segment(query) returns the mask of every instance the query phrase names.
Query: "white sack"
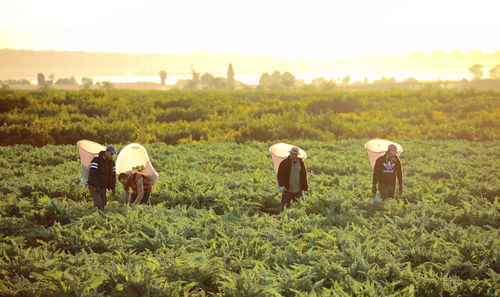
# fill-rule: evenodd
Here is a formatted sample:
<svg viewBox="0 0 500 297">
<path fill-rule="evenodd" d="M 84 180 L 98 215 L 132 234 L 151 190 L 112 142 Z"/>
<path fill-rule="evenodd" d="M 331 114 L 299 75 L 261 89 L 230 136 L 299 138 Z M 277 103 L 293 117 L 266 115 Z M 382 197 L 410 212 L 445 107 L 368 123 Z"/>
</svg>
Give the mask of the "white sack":
<svg viewBox="0 0 500 297">
<path fill-rule="evenodd" d="M 87 184 L 88 177 L 90 169 L 89 167 L 91 162 L 94 157 L 97 157 L 100 151 L 105 151 L 106 147 L 98 143 L 88 140 L 80 140 L 76 143 L 79 148 L 79 151 L 81 159 L 81 184 Z"/>
<path fill-rule="evenodd" d="M 387 152 L 388 148 L 389 145 L 392 144 L 396 145 L 397 149 L 397 154 L 398 158 L 399 156 L 403 151 L 403 147 L 399 144 L 388 140 L 382 139 L 372 139 L 365 143 L 365 148 L 367 152 L 370 163 L 372 170 L 373 170 L 375 165 L 376 159 L 382 156 Z"/>
<path fill-rule="evenodd" d="M 132 173 L 137 172 L 142 174 L 151 180 L 154 184 L 158 181 L 159 177 L 158 173 L 154 169 L 149 159 L 146 149 L 141 145 L 136 143 L 132 143 L 123 148 L 118 155 L 116 162 L 116 171 L 118 174 L 123 173 Z"/>
<path fill-rule="evenodd" d="M 275 174 L 277 175 L 280 163 L 289 156 L 289 152 L 292 147 L 294 147 L 294 145 L 287 144 L 283 143 L 279 143 L 271 146 L 269 149 L 272 158 Z M 307 153 L 299 147 L 299 156 L 302 160 L 303 159 L 307 158 Z"/>
</svg>

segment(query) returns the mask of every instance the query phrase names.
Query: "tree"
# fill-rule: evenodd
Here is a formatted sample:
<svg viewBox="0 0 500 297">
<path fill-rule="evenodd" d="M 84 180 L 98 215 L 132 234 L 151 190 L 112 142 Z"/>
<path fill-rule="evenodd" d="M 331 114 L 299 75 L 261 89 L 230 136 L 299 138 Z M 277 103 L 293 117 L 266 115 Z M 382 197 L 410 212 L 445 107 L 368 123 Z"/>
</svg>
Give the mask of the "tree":
<svg viewBox="0 0 500 297">
<path fill-rule="evenodd" d="M 215 78 L 212 74 L 208 73 L 206 73 L 201 76 L 200 81 L 204 89 L 210 89 L 214 87 L 213 83 L 214 83 Z"/>
<path fill-rule="evenodd" d="M 271 75 L 271 84 L 270 88 L 273 89 L 278 89 L 276 90 L 282 89 L 281 79 L 281 75 L 280 71 L 275 70 Z"/>
<path fill-rule="evenodd" d="M 102 84 L 101 88 L 104 89 L 110 89 L 114 88 L 114 85 L 109 81 L 104 81 L 100 84 Z"/>
<path fill-rule="evenodd" d="M 284 72 L 281 76 L 281 84 L 286 90 L 290 90 L 294 85 L 296 81 L 296 79 L 294 75 L 293 75 L 289 72 Z"/>
<path fill-rule="evenodd" d="M 190 69 L 191 67 L 192 75 L 192 79 L 187 81 L 187 83 L 185 87 L 187 89 L 197 89 L 199 85 L 200 81 L 200 73 L 196 72 L 193 65 L 191 63 Z"/>
<path fill-rule="evenodd" d="M 213 81 L 212 86 L 213 88 L 218 89 L 226 89 L 227 87 L 227 80 L 221 77 L 216 77 Z"/>
<path fill-rule="evenodd" d="M 416 83 L 419 81 L 413 77 L 409 77 L 405 79 L 404 78 L 404 82 L 407 82 Z"/>
<path fill-rule="evenodd" d="M 159 74 L 161 81 L 161 85 L 164 86 L 165 86 L 165 81 L 167 77 L 167 72 L 165 70 L 161 70 L 159 73 Z"/>
<path fill-rule="evenodd" d="M 229 88 L 232 89 L 234 88 L 235 84 L 234 76 L 234 72 L 233 67 L 231 62 L 228 67 L 227 76 L 227 83 Z"/>
<path fill-rule="evenodd" d="M 76 85 L 77 83 L 76 79 L 72 76 L 71 78 L 59 78 L 55 83 L 55 85 Z"/>
<path fill-rule="evenodd" d="M 380 80 L 375 80 L 371 83 L 374 84 L 394 84 L 396 83 L 396 79 L 394 77 L 388 78 L 387 79 L 384 75 Z"/>
<path fill-rule="evenodd" d="M 55 82 L 55 76 L 54 74 L 50 74 L 48 77 L 48 81 L 46 81 L 47 85 L 49 85 L 49 86 L 54 84 Z"/>
<path fill-rule="evenodd" d="M 258 88 L 261 89 L 267 89 L 271 88 L 272 83 L 271 82 L 271 76 L 266 72 L 267 73 L 263 73 L 259 79 L 259 83 Z"/>
<path fill-rule="evenodd" d="M 341 84 L 344 85 L 348 85 L 350 81 L 350 76 L 348 75 L 346 76 L 342 79 L 342 80 Z"/>
<path fill-rule="evenodd" d="M 37 78 L 37 82 L 39 86 L 45 86 L 46 82 L 45 84 L 45 78 L 43 74 L 42 73 L 38 73 Z"/>
<path fill-rule="evenodd" d="M 500 79 L 500 64 L 497 65 L 490 69 L 489 73 L 489 77 L 492 79 Z"/>
<path fill-rule="evenodd" d="M 82 88 L 87 89 L 91 88 L 93 84 L 93 79 L 88 77 L 83 77 L 81 80 L 82 84 Z"/>
<path fill-rule="evenodd" d="M 475 64 L 468 68 L 469 74 L 470 72 L 473 77 L 473 79 L 478 80 L 480 80 L 483 75 L 483 65 L 479 64 Z"/>
<path fill-rule="evenodd" d="M 318 77 L 311 80 L 311 82 L 309 86 L 310 89 L 331 90 L 332 90 L 336 88 L 336 84 L 334 80 L 331 79 L 327 81 L 327 80 L 322 77 Z"/>
</svg>

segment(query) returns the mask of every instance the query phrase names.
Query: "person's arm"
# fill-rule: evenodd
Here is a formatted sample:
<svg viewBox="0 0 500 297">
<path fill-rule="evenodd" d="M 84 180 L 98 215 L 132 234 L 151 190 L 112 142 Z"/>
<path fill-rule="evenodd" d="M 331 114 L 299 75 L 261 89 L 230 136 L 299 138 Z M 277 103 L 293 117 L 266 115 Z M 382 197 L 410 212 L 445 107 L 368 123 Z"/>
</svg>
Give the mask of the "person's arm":
<svg viewBox="0 0 500 297">
<path fill-rule="evenodd" d="M 374 164 L 373 176 L 372 187 L 372 191 L 375 195 L 377 190 L 378 174 L 378 168 L 379 162 L 376 161 L 375 166 Z"/>
<path fill-rule="evenodd" d="M 402 194 L 403 190 L 403 183 L 402 170 L 402 166 L 400 161 L 398 158 L 398 165 L 396 169 L 396 172 L 399 185 L 399 193 Z"/>
<path fill-rule="evenodd" d="M 124 190 L 123 195 L 123 199 L 125 204 L 128 204 L 129 202 L 129 192 L 128 190 Z"/>
<path fill-rule="evenodd" d="M 94 186 L 97 188 L 98 182 L 98 175 L 99 165 L 98 158 L 96 157 L 94 158 L 93 158 L 89 166 L 89 173 L 88 177 L 87 184 Z"/>
<path fill-rule="evenodd" d="M 278 170 L 277 176 L 278 182 L 279 187 L 282 192 L 287 190 L 286 187 L 286 181 L 284 177 L 284 172 L 286 169 L 285 162 L 288 160 L 286 159 L 282 161 L 281 161 L 279 165 Z"/>
<path fill-rule="evenodd" d="M 132 205 L 135 206 L 141 202 L 143 198 L 144 194 L 143 180 L 144 180 L 142 176 L 138 179 L 136 186 L 137 184 L 137 190 L 138 194 L 135 200 Z"/>
<path fill-rule="evenodd" d="M 304 187 L 304 189 L 303 190 L 307 192 L 309 191 L 308 184 L 307 175 L 307 171 L 303 161 L 301 160 L 300 159 L 301 167 L 302 165 L 301 169 L 303 168 Z"/>
<path fill-rule="evenodd" d="M 112 168 L 111 185 L 111 190 L 113 195 L 115 195 L 116 179 L 115 163 L 114 161 L 110 162 L 112 163 Z"/>
</svg>

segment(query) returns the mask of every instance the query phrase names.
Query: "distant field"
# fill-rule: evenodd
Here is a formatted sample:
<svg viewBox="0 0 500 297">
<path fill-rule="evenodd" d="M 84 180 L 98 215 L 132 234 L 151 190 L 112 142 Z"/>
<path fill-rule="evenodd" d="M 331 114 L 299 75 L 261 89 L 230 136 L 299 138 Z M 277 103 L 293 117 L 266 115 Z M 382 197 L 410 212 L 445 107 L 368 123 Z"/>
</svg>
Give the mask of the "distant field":
<svg viewBox="0 0 500 297">
<path fill-rule="evenodd" d="M 279 196 L 268 148 L 274 142 L 212 143 L 169 145 L 162 143 L 144 144 L 161 179 L 152 192 L 152 205 L 135 209 L 124 207 L 117 198 L 112 198 L 104 213 L 96 212 L 84 187 L 78 184 L 80 177 L 80 163 L 76 144 L 38 147 L 22 145 L 0 147 L 0 296 L 358 296 L 500 296 L 500 162 L 498 156 L 499 141 L 476 142 L 447 140 L 400 140 L 405 150 L 401 157 L 405 178 L 405 193 L 396 200 L 380 203 L 373 201 L 371 195 L 371 171 L 362 140 L 298 141 L 293 142 L 306 149 L 311 193 L 284 213 L 279 214 Z"/>
<path fill-rule="evenodd" d="M 367 139 L 376 137 L 395 139 L 500 140 L 500 91 L 423 89 L 416 91 L 409 90 L 332 92 L 308 91 L 292 92 L 270 91 L 201 91 L 77 90 L 23 90 L 0 90 L 0 145 L 25 144 L 40 146 L 48 144 L 75 144 L 79 139 L 86 138 L 103 143 L 116 143 L 137 142 L 146 143 L 161 142 L 172 144 L 201 141 L 235 142 L 240 143 L 253 140 L 266 141 L 281 139 L 303 139 L 327 141 L 352 138 Z"/>
</svg>

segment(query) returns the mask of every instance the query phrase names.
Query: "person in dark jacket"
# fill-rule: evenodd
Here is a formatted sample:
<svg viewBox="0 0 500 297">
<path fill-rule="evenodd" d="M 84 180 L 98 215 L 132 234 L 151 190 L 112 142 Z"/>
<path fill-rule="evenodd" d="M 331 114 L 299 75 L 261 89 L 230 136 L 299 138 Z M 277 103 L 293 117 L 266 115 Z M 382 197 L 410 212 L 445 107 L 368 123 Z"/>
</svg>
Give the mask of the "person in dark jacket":
<svg viewBox="0 0 500 297">
<path fill-rule="evenodd" d="M 377 191 L 377 183 L 378 185 L 378 190 L 382 199 L 384 200 L 389 197 L 394 198 L 395 192 L 396 182 L 396 178 L 398 179 L 399 187 L 399 194 L 402 194 L 403 190 L 402 167 L 401 163 L 397 155 L 397 149 L 396 145 L 392 144 L 388 146 L 388 151 L 382 156 L 377 159 L 374 167 L 373 176 L 373 186 L 372 191 L 375 195 Z"/>
<path fill-rule="evenodd" d="M 307 172 L 305 165 L 300 156 L 300 150 L 296 147 L 292 147 L 289 152 L 289 157 L 281 162 L 278 169 L 278 175 L 277 173 L 279 187 L 282 193 L 281 208 L 283 212 L 285 205 L 288 209 L 292 200 L 295 201 L 302 196 L 302 191 L 308 191 Z"/>
<path fill-rule="evenodd" d="M 99 156 L 93 159 L 90 164 L 89 178 L 88 179 L 87 185 L 95 206 L 99 209 L 104 209 L 107 203 L 106 190 L 111 190 L 114 196 L 116 180 L 115 163 L 112 157 L 117 154 L 114 146 L 108 146 L 105 151 L 99 152 Z"/>
</svg>

